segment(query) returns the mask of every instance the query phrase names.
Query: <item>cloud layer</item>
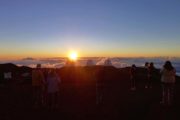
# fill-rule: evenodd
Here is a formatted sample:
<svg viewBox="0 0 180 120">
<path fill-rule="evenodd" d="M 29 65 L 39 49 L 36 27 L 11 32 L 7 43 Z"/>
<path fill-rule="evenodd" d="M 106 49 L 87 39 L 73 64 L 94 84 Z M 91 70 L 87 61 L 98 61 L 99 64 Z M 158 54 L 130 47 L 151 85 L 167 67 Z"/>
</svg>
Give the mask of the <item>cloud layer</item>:
<svg viewBox="0 0 180 120">
<path fill-rule="evenodd" d="M 158 68 L 162 68 L 163 65 L 166 60 L 168 60 L 172 61 L 173 65 L 176 69 L 178 74 L 180 74 L 180 58 L 167 58 L 163 57 L 149 58 L 119 58 L 121 57 L 108 58 L 94 57 L 88 58 L 84 57 L 86 58 L 79 58 L 77 62 L 76 61 L 76 66 L 86 66 L 88 61 L 91 61 L 91 65 L 104 65 L 105 61 L 110 60 L 112 65 L 115 67 L 120 68 L 131 66 L 133 64 L 135 64 L 137 66 L 144 66 L 145 62 L 154 62 L 155 67 Z M 42 67 L 47 68 L 60 68 L 64 66 L 65 66 L 67 59 L 65 58 L 51 58 L 37 59 L 29 57 L 28 58 L 24 58 L 20 60 L 12 60 L 0 61 L 0 63 L 13 63 L 19 66 L 28 66 L 33 68 L 36 67 L 36 64 L 42 64 Z"/>
</svg>

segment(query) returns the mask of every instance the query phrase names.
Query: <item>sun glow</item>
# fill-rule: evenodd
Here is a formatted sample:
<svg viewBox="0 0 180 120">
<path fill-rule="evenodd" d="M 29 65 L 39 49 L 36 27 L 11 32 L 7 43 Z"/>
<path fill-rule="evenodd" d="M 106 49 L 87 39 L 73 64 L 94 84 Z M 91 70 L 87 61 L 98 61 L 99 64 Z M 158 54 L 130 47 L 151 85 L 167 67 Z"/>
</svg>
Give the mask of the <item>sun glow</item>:
<svg viewBox="0 0 180 120">
<path fill-rule="evenodd" d="M 69 59 L 75 61 L 77 60 L 78 56 L 77 52 L 74 51 L 69 54 Z"/>
</svg>

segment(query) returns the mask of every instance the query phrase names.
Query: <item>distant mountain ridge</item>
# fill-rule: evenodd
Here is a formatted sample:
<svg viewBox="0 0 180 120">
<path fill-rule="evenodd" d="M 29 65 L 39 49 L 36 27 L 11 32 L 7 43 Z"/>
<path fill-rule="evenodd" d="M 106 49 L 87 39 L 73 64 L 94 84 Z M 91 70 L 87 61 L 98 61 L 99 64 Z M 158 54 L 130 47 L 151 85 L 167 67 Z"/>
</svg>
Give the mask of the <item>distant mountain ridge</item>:
<svg viewBox="0 0 180 120">
<path fill-rule="evenodd" d="M 3 72 L 9 72 L 22 71 L 31 71 L 32 69 L 32 68 L 25 66 L 20 66 L 20 67 L 12 63 L 6 63 L 4 64 L 0 64 L 0 71 Z"/>
</svg>

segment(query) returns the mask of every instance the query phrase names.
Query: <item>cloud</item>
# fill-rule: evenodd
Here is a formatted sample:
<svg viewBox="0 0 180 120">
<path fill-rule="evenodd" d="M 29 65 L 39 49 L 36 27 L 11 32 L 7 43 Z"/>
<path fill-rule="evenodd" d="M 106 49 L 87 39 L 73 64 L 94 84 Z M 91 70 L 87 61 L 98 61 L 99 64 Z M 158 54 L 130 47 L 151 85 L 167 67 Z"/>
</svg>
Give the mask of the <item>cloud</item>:
<svg viewBox="0 0 180 120">
<path fill-rule="evenodd" d="M 80 59 L 76 62 L 76 66 L 86 66 L 89 59 L 90 60 L 92 61 L 94 65 L 104 65 L 105 61 L 108 59 L 110 59 L 111 62 L 114 67 L 119 68 L 127 67 L 133 65 L 131 64 L 135 64 L 137 66 L 144 66 L 145 62 L 154 62 L 155 67 L 158 68 L 162 68 L 163 65 L 165 61 L 170 59 L 171 60 L 173 65 L 176 69 L 177 73 L 180 74 L 180 58 L 165 58 L 161 57 L 151 58 L 123 58 L 117 57 L 113 58 L 97 57 L 93 58 L 86 57 L 82 58 L 78 58 Z M 66 58 L 51 58 L 37 59 L 29 57 L 28 57 L 20 60 L 18 60 L 0 61 L 0 63 L 11 63 L 15 64 L 19 66 L 27 66 L 33 68 L 35 68 L 37 64 L 41 64 L 43 68 L 60 68 L 64 66 L 67 60 Z"/>
</svg>

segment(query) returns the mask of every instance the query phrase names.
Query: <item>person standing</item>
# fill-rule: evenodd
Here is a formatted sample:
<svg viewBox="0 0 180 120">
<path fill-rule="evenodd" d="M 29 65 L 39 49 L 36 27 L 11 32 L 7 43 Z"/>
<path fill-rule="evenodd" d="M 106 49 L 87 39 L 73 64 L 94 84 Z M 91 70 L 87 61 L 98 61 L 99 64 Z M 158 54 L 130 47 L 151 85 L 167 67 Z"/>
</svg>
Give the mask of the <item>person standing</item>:
<svg viewBox="0 0 180 120">
<path fill-rule="evenodd" d="M 171 105 L 173 101 L 173 96 L 175 81 L 176 81 L 175 79 L 176 71 L 174 67 L 172 65 L 170 61 L 166 61 L 164 65 L 162 71 L 161 69 L 161 74 L 162 90 L 162 99 L 161 103 L 167 105 Z"/>
<path fill-rule="evenodd" d="M 58 106 L 58 94 L 61 81 L 60 77 L 58 76 L 55 70 L 50 70 L 47 77 L 47 88 L 48 98 L 49 108 L 52 109 L 57 108 Z"/>
<path fill-rule="evenodd" d="M 148 82 L 146 86 L 146 88 L 152 88 L 153 83 L 155 80 L 155 79 L 156 73 L 155 75 L 156 71 L 156 67 L 155 69 L 154 64 L 155 63 L 151 62 L 148 69 Z"/>
<path fill-rule="evenodd" d="M 146 62 L 144 67 L 145 71 L 145 88 L 148 88 L 149 78 L 149 64 L 150 63 Z"/>
<path fill-rule="evenodd" d="M 37 64 L 36 69 L 35 68 L 32 72 L 32 84 L 33 94 L 33 98 L 34 106 L 41 106 L 43 101 L 43 90 L 45 83 L 45 81 L 43 73 L 41 69 L 41 64 Z"/>
<path fill-rule="evenodd" d="M 133 64 L 130 70 L 130 74 L 131 84 L 131 90 L 134 91 L 136 90 L 136 68 L 135 64 Z"/>
</svg>

